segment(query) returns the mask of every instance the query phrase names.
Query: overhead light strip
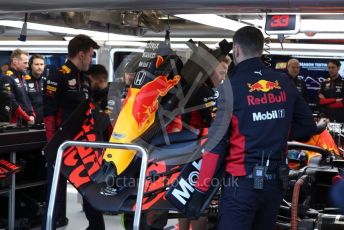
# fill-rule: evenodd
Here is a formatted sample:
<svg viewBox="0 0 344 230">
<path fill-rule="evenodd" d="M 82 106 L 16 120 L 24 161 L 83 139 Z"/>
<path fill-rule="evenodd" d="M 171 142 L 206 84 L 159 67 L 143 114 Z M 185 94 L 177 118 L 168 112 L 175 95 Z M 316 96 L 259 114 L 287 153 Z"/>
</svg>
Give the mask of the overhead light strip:
<svg viewBox="0 0 344 230">
<path fill-rule="evenodd" d="M 123 35 L 111 33 L 100 32 L 88 30 L 77 29 L 65 27 L 57 26 L 47 25 L 36 23 L 32 23 L 28 22 L 27 24 L 27 28 L 31 30 L 35 30 L 51 32 L 63 34 L 73 35 L 82 34 L 86 34 L 92 37 L 103 38 L 103 40 L 107 40 L 108 39 L 112 40 L 119 39 L 123 40 L 136 38 L 134 37 L 136 36 Z M 18 28 L 22 28 L 23 23 L 22 21 L 0 20 L 0 25 L 5 26 Z"/>
<path fill-rule="evenodd" d="M 313 50 L 335 51 L 344 51 L 344 45 L 328 44 L 313 44 L 295 43 L 284 43 L 283 45 L 283 49 L 286 50 L 296 50 L 300 51 Z M 273 50 L 279 50 L 281 49 L 281 45 L 278 43 L 271 43 L 270 45 L 270 49 Z"/>
<path fill-rule="evenodd" d="M 237 21 L 233 20 L 223 17 L 213 14 L 177 14 L 176 17 L 182 18 L 191 21 L 210 26 L 228 30 L 235 31 L 243 27 L 248 25 Z"/>
<path fill-rule="evenodd" d="M 27 41 L 25 42 L 9 40 L 1 40 L 0 42 L 0 46 L 38 46 L 48 46 L 53 45 L 56 47 L 65 47 L 69 44 L 68 43 L 67 41 L 60 41 L 48 40 L 43 41 L 39 40 L 33 41 Z"/>
<path fill-rule="evenodd" d="M 199 42 L 217 43 L 225 39 L 228 41 L 232 41 L 232 38 L 195 38 L 183 37 L 185 38 L 179 37 L 171 37 L 170 40 L 172 42 L 186 42 L 191 39 L 196 42 L 201 41 Z M 113 43 L 118 41 L 129 42 L 131 41 L 136 42 L 158 41 L 163 41 L 166 39 L 162 37 L 140 37 L 136 36 L 138 37 L 131 38 L 124 40 L 123 39 L 109 40 L 109 41 Z M 71 40 L 74 37 L 67 36 L 63 38 L 67 41 Z M 96 37 L 95 40 L 99 39 L 99 38 Z M 100 40 L 104 41 L 104 39 L 100 39 Z M 107 44 L 107 39 L 105 41 Z"/>
<path fill-rule="evenodd" d="M 139 41 L 137 42 L 144 41 L 142 42 L 151 41 L 162 41 L 165 39 L 162 37 L 143 37 L 127 35 L 118 34 L 101 32 L 88 30 L 84 30 L 65 27 L 48 25 L 36 23 L 32 23 L 28 22 L 27 27 L 28 29 L 58 33 L 69 35 L 86 34 L 98 41 Z M 0 20 L 0 25 L 5 26 L 17 28 L 22 28 L 23 22 L 21 21 L 4 20 Z M 217 43 L 219 42 L 224 38 L 192 38 L 192 39 L 196 41 L 210 42 Z M 181 38 L 171 37 L 171 42 L 187 42 L 190 38 Z M 72 36 L 65 36 L 64 38 L 68 41 L 74 37 Z M 226 39 L 230 41 L 232 39 Z"/>
<path fill-rule="evenodd" d="M 301 40 L 299 39 L 306 40 L 332 40 L 337 39 L 341 40 L 344 39 L 344 37 L 342 33 L 315 33 L 315 34 L 311 36 L 304 33 L 298 33 L 300 34 L 293 35 L 289 35 L 284 39 L 291 40 Z M 277 35 L 271 35 L 271 38 L 276 39 L 277 39 Z"/>
<path fill-rule="evenodd" d="M 344 20 L 325 20 L 307 19 L 302 19 L 300 25 L 300 32 L 307 32 L 312 31 L 310 32 L 315 32 L 324 33 L 322 32 L 329 33 L 333 33 L 344 32 Z"/>
</svg>

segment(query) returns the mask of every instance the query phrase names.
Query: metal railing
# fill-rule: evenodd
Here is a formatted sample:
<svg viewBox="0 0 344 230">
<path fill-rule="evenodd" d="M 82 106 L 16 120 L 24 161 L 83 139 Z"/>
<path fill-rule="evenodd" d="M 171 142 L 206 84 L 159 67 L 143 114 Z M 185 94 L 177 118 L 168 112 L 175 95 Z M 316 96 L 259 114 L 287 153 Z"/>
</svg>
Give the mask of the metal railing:
<svg viewBox="0 0 344 230">
<path fill-rule="evenodd" d="M 142 204 L 144 189 L 145 178 L 148 161 L 148 154 L 146 150 L 142 147 L 138 145 L 113 143 L 95 142 L 68 141 L 66 141 L 59 146 L 57 153 L 53 178 L 49 200 L 49 203 L 47 215 L 47 221 L 46 230 L 52 230 L 52 220 L 55 203 L 56 198 L 57 186 L 60 175 L 62 159 L 62 156 L 65 149 L 72 146 L 80 146 L 96 148 L 102 148 L 123 149 L 136 150 L 142 154 L 142 158 L 139 179 L 138 189 L 134 219 L 133 228 L 135 230 L 139 230 L 140 219 L 141 215 Z"/>
</svg>

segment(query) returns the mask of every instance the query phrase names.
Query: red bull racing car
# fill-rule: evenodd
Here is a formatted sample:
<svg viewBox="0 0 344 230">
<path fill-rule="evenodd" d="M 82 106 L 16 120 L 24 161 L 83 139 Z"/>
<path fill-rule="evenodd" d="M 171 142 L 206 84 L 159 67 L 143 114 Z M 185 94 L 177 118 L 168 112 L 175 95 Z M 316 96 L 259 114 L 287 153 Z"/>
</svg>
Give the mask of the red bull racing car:
<svg viewBox="0 0 344 230">
<path fill-rule="evenodd" d="M 173 210 L 179 212 L 183 212 L 192 193 L 201 162 L 201 150 L 206 134 L 206 129 L 199 130 L 192 128 L 173 133 L 167 133 L 166 128 L 179 114 L 200 110 L 214 105 L 212 101 L 206 101 L 193 108 L 185 108 L 192 94 L 205 87 L 212 87 L 209 78 L 221 60 L 226 58 L 233 45 L 223 39 L 216 50 L 211 50 L 203 44 L 188 43 L 193 54 L 184 65 L 172 49 L 164 42 L 152 42 L 148 43 L 139 62 L 134 79 L 114 124 L 113 131 L 109 139 L 103 140 L 99 134 L 105 129 L 98 126 L 104 121 L 104 116 L 98 112 L 97 106 L 90 100 L 84 102 L 80 106 L 62 126 L 62 128 L 44 150 L 48 160 L 53 161 L 58 147 L 64 140 L 97 141 L 106 141 L 120 143 L 134 143 L 145 147 L 150 153 L 146 177 L 142 211 L 159 210 Z M 111 212 L 133 212 L 135 208 L 139 168 L 141 159 L 134 151 L 117 149 L 95 149 L 80 147 L 70 147 L 63 152 L 62 173 L 94 207 L 102 211 Z M 203 205 L 205 209 L 221 184 L 209 190 L 209 200 Z M 224 170 L 219 170 L 218 177 L 222 176 Z M 110 100 L 116 100 L 110 96 Z"/>
<path fill-rule="evenodd" d="M 145 147 L 149 153 L 149 163 L 147 169 L 142 208 L 143 212 L 155 210 L 176 211 L 183 216 L 195 185 L 201 165 L 201 150 L 207 136 L 206 128 L 199 130 L 192 128 L 173 133 L 167 133 L 166 128 L 178 115 L 209 107 L 209 101 L 192 108 L 185 108 L 191 96 L 205 85 L 211 87 L 208 81 L 220 61 L 227 56 L 232 47 L 225 39 L 217 50 L 211 50 L 200 42 L 198 46 L 192 42 L 187 43 L 193 54 L 184 64 L 165 42 L 149 42 L 138 64 L 134 79 L 114 124 L 113 131 L 109 139 L 103 139 L 99 134 L 106 129 L 107 125 L 100 126 L 108 117 L 101 113 L 92 101 L 85 101 L 62 126 L 62 128 L 44 150 L 49 160 L 53 161 L 58 147 L 65 139 L 84 141 L 100 141 L 120 143 L 134 143 Z M 63 153 L 62 173 L 96 209 L 106 212 L 126 212 L 131 213 L 135 210 L 140 159 L 134 151 L 123 149 L 102 149 L 79 147 L 70 147 Z M 301 226 L 313 227 L 322 225 L 319 220 L 326 221 L 332 218 L 332 213 L 337 213 L 338 209 L 332 208 L 324 197 L 331 184 L 332 178 L 338 175 L 342 167 L 339 154 L 327 139 L 327 133 L 320 133 L 319 138 L 313 137 L 307 145 L 293 144 L 289 147 L 307 150 L 304 163 L 301 152 L 297 152 L 299 157 L 289 163 L 295 168 L 290 177 L 290 189 L 282 206 L 277 225 L 280 229 Z M 249 86 L 251 92 L 257 90 L 265 92 L 279 87 L 278 82 L 269 82 L 261 80 Z M 206 210 L 221 186 L 220 182 L 210 188 L 201 210 Z M 261 98 L 261 102 L 286 100 L 282 92 L 279 96 Z M 216 218 L 217 202 L 211 204 L 208 215 Z M 219 182 L 223 177 L 225 169 L 221 168 L 214 174 Z M 320 143 L 328 144 L 326 148 L 313 146 Z M 110 92 L 110 100 L 116 100 Z"/>
</svg>

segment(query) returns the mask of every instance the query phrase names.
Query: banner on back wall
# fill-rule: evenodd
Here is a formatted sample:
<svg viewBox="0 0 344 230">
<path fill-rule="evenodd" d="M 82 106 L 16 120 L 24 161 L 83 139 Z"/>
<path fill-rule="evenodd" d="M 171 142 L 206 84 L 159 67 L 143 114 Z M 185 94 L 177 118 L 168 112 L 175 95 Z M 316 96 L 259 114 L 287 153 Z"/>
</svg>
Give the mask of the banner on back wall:
<svg viewBox="0 0 344 230">
<path fill-rule="evenodd" d="M 300 70 L 299 77 L 305 80 L 308 91 L 309 99 L 309 103 L 316 103 L 317 101 L 318 90 L 320 89 L 321 82 L 328 77 L 327 63 L 329 59 L 321 58 L 295 58 L 299 60 L 301 68 Z M 287 73 L 287 63 L 289 59 L 294 57 L 287 56 L 283 56 L 273 55 L 271 62 L 272 66 L 275 70 L 280 71 Z M 339 72 L 342 77 L 344 77 L 344 61 L 343 59 L 341 68 Z"/>
</svg>

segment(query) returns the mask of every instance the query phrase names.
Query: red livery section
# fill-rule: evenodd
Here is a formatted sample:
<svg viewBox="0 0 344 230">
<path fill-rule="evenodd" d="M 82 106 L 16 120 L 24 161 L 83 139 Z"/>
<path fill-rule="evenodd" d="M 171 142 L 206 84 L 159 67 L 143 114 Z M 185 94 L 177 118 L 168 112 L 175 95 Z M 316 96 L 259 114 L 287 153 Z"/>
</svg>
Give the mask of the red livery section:
<svg viewBox="0 0 344 230">
<path fill-rule="evenodd" d="M 249 89 L 250 88 L 249 92 L 257 91 L 261 91 L 265 88 L 264 87 L 261 83 L 257 82 L 253 84 L 248 84 Z"/>
<path fill-rule="evenodd" d="M 274 82 L 267 81 L 265 87 L 270 90 L 275 89 L 281 89 L 277 80 Z"/>
<path fill-rule="evenodd" d="M 249 89 L 249 92 L 259 91 L 263 92 L 267 92 L 274 89 L 281 89 L 280 85 L 279 87 L 279 82 L 277 80 L 274 82 L 269 81 L 265 80 L 260 80 L 257 82 L 252 84 L 248 83 L 247 85 Z"/>
<path fill-rule="evenodd" d="M 158 108 L 158 100 L 159 96 L 165 96 L 169 91 L 172 88 L 179 82 L 181 76 L 175 76 L 172 80 L 168 80 L 166 76 L 160 76 L 144 85 L 140 90 L 135 97 L 132 112 L 135 119 L 138 125 L 139 129 L 141 129 L 143 124 L 145 123 L 151 114 L 153 114 Z"/>
<path fill-rule="evenodd" d="M 101 150 L 91 148 L 79 147 L 71 147 L 66 149 L 63 155 L 63 167 L 71 168 L 72 170 L 69 175 L 69 179 L 72 184 L 77 188 L 91 181 L 90 177 L 97 171 L 99 170 L 102 162 L 102 155 Z M 91 114 L 91 109 L 95 108 L 94 104 L 89 103 L 89 108 L 86 112 L 86 118 L 83 123 L 80 132 L 72 140 L 84 141 L 88 141 L 92 142 L 96 141 L 96 135 L 94 131 L 94 120 Z"/>
</svg>

